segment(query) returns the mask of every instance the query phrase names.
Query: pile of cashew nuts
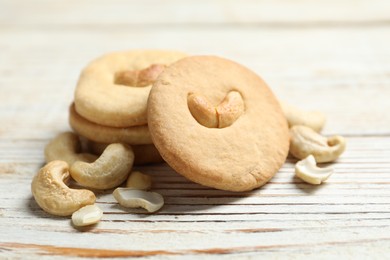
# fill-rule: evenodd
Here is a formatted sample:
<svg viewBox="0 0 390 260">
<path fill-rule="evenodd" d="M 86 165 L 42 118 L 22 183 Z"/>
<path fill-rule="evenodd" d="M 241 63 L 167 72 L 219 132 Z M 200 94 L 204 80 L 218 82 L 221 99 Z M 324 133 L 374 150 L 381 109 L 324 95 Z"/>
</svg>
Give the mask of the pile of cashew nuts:
<svg viewBox="0 0 390 260">
<path fill-rule="evenodd" d="M 150 212 L 157 212 L 164 204 L 164 199 L 160 194 L 148 191 L 152 183 L 151 176 L 132 170 L 134 161 L 134 152 L 130 145 L 119 143 L 113 143 L 104 148 L 100 156 L 90 153 L 83 153 L 80 137 L 72 132 L 66 132 L 59 135 L 49 142 L 45 149 L 45 159 L 47 164 L 42 168 L 33 179 L 31 186 L 32 193 L 39 206 L 48 213 L 58 216 L 72 216 L 72 221 L 75 226 L 84 226 L 97 223 L 103 217 L 103 211 L 95 205 L 96 197 L 92 190 L 104 190 L 116 188 L 113 192 L 113 196 L 121 206 L 133 208 L 141 207 Z M 329 178 L 334 171 L 332 167 L 321 168 L 317 167 L 317 163 L 333 162 L 344 152 L 346 144 L 345 139 L 341 136 L 324 137 L 319 133 L 325 124 L 325 117 L 322 113 L 304 111 L 282 102 L 282 107 L 290 128 L 290 154 L 299 160 L 295 166 L 295 172 L 297 177 L 310 184 L 320 184 Z M 68 186 L 70 178 L 87 189 L 73 189 Z M 220 127 L 225 126 L 230 121 L 216 118 L 215 122 Z M 205 118 L 214 117 L 216 113 L 211 111 L 202 111 Z M 240 97 L 233 92 L 229 98 L 240 102 Z M 194 96 L 192 109 L 196 110 L 196 99 L 203 98 Z M 124 182 L 126 187 L 118 187 Z M 202 117 L 196 120 L 203 121 Z"/>
<path fill-rule="evenodd" d="M 319 133 L 323 128 L 326 120 L 323 113 L 316 111 L 304 111 L 295 107 L 285 103 L 281 103 L 282 107 L 290 128 L 290 154 L 294 157 L 301 160 L 296 163 L 295 168 L 295 173 L 297 177 L 308 183 L 318 185 L 325 181 L 333 174 L 334 170 L 332 167 L 327 167 L 323 168 L 317 167 L 317 163 L 327 163 L 335 161 L 344 151 L 346 147 L 346 142 L 344 137 L 337 135 L 326 138 Z"/>
<path fill-rule="evenodd" d="M 66 132 L 59 135 L 47 144 L 45 151 L 45 159 L 47 163 L 33 179 L 31 186 L 32 193 L 38 205 L 46 212 L 58 216 L 72 216 L 72 221 L 75 226 L 84 226 L 97 223 L 102 217 L 103 213 L 101 209 L 95 205 L 96 197 L 92 190 L 104 190 L 116 188 L 113 194 L 118 203 L 125 207 L 135 208 L 140 207 L 145 209 L 149 212 L 155 212 L 163 206 L 164 200 L 160 194 L 148 191 L 151 187 L 152 181 L 150 176 L 136 171 L 132 171 L 134 159 L 134 153 L 131 146 L 121 143 L 116 143 L 108 145 L 99 157 L 91 153 L 81 153 L 82 145 L 79 136 L 71 132 Z M 70 177 L 80 185 L 89 189 L 72 189 L 68 185 Z M 126 188 L 117 188 L 117 187 L 126 181 Z"/>
</svg>

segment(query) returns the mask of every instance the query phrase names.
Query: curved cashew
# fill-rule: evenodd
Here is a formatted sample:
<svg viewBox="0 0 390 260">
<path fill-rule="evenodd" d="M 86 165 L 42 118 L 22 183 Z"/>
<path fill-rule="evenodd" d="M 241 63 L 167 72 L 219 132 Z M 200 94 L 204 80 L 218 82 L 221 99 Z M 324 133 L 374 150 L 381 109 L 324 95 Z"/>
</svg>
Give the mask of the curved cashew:
<svg viewBox="0 0 390 260">
<path fill-rule="evenodd" d="M 86 187 L 98 189 L 109 189 L 118 186 L 125 181 L 132 168 L 134 160 L 134 154 L 131 148 L 124 144 L 117 143 L 115 144 L 111 144 L 107 147 L 99 158 L 94 163 L 89 163 L 78 161 L 73 164 L 70 169 L 71 176 L 80 184 Z"/>
<path fill-rule="evenodd" d="M 161 64 L 153 64 L 148 67 L 144 69 L 141 70 L 123 71 L 116 73 L 115 78 L 115 84 L 125 85 L 128 86 L 143 87 L 148 86 L 154 83 L 158 76 L 162 73 L 166 66 Z"/>
<path fill-rule="evenodd" d="M 103 211 L 97 206 L 95 204 L 91 205 L 85 206 L 76 211 L 72 214 L 72 223 L 76 226 L 85 226 L 95 224 L 100 221 L 103 215 Z"/>
<path fill-rule="evenodd" d="M 316 166 L 316 162 L 314 157 L 311 155 L 309 156 L 303 160 L 299 161 L 295 166 L 295 170 L 296 176 L 300 178 L 306 182 L 312 184 L 320 184 L 325 181 L 332 175 L 334 171 L 332 167 L 320 168 Z"/>
<path fill-rule="evenodd" d="M 66 161 L 70 166 L 76 161 L 82 161 L 91 162 L 96 160 L 97 156 L 87 153 L 79 153 L 81 150 L 81 144 L 78 136 L 71 132 L 65 132 L 60 134 L 52 140 L 46 145 L 44 153 L 45 153 L 45 159 L 47 163 L 51 161 L 57 160 L 61 160 Z"/>
<path fill-rule="evenodd" d="M 231 125 L 243 114 L 244 110 L 244 102 L 240 93 L 236 91 L 230 91 L 222 101 L 217 107 L 213 107 L 207 99 L 203 96 L 192 93 L 188 95 L 187 101 L 189 109 L 192 115 L 197 121 L 199 123 L 209 128 L 223 128 Z"/>
<path fill-rule="evenodd" d="M 163 197 L 159 194 L 155 192 L 148 192 L 140 190 L 136 190 L 129 188 L 118 188 L 114 190 L 113 195 L 120 205 L 124 207 L 135 208 L 141 207 L 145 209 L 149 212 L 154 212 L 160 209 L 164 205 L 164 201 Z"/>
<path fill-rule="evenodd" d="M 218 126 L 218 119 L 215 108 L 211 105 L 209 101 L 203 96 L 192 93 L 190 95 L 189 93 L 187 100 L 189 109 L 192 115 L 197 121 L 197 122 L 206 127 L 211 128 L 217 128 Z"/>
<path fill-rule="evenodd" d="M 148 190 L 151 188 L 152 182 L 151 176 L 149 175 L 144 174 L 138 171 L 134 171 L 133 173 L 132 171 L 128 178 L 126 183 L 126 187 L 129 188 L 140 190 Z"/>
<path fill-rule="evenodd" d="M 327 138 L 322 136 L 309 127 L 303 126 L 293 126 L 290 130 L 290 153 L 295 157 L 299 159 L 303 159 L 312 154 L 317 162 L 330 162 L 335 160 L 344 152 L 346 145 L 345 139 L 341 136 L 334 136 Z"/>
<path fill-rule="evenodd" d="M 164 162 L 159 152 L 156 147 L 152 144 L 148 144 L 144 145 L 130 145 L 134 153 L 134 165 L 140 165 L 158 163 Z M 109 144 L 104 143 L 100 143 L 89 140 L 88 139 L 87 145 L 90 152 L 96 155 L 100 155 L 102 154 L 104 150 Z"/>
<path fill-rule="evenodd" d="M 231 125 L 232 124 L 243 114 L 244 110 L 244 103 L 242 97 L 240 93 L 236 91 L 232 91 L 228 93 L 228 94 L 220 104 L 216 107 L 216 111 L 218 116 L 218 128 L 223 128 Z"/>
<path fill-rule="evenodd" d="M 318 111 L 305 111 L 298 108 L 289 104 L 282 102 L 280 102 L 282 109 L 287 120 L 290 128 L 293 126 L 298 125 L 304 125 L 311 128 L 316 132 L 320 132 L 321 130 L 325 124 L 326 120 L 326 118 L 324 114 Z"/>
<path fill-rule="evenodd" d="M 96 198 L 93 192 L 83 189 L 82 190 L 76 189 L 70 189 L 65 183 L 69 178 L 68 164 L 63 161 L 52 161 L 44 166 L 33 179 L 31 186 L 31 190 L 34 197 L 39 206 L 45 211 L 51 214 L 61 216 L 66 216 L 70 215 L 77 210 L 87 205 L 94 204 Z"/>
</svg>

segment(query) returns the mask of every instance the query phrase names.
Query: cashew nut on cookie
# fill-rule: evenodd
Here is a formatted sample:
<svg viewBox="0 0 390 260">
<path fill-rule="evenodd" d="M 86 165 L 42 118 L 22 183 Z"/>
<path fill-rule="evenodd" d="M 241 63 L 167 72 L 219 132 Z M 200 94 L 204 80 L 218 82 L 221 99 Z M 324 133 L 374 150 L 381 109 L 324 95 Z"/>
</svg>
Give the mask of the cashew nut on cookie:
<svg viewBox="0 0 390 260">
<path fill-rule="evenodd" d="M 201 124 L 207 127 L 212 128 L 222 128 L 227 127 L 233 124 L 244 112 L 244 103 L 241 96 L 239 92 L 235 91 L 230 91 L 217 107 L 213 107 L 207 99 L 203 96 L 192 93 L 188 95 L 188 106 L 191 113 L 196 120 Z"/>
<path fill-rule="evenodd" d="M 149 85 L 154 84 L 153 83 L 161 72 L 163 71 L 166 66 L 161 64 L 153 64 L 148 67 L 144 69 L 140 70 L 127 70 L 116 73 L 115 78 L 115 83 L 117 84 L 129 86 L 141 87 L 145 87 Z"/>
</svg>

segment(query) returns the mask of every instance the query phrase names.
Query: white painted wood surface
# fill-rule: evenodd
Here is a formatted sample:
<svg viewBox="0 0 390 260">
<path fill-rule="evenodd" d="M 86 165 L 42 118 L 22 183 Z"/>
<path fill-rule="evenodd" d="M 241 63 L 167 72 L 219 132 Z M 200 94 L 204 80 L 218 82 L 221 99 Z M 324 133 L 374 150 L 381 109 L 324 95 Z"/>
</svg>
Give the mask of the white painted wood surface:
<svg viewBox="0 0 390 260">
<path fill-rule="evenodd" d="M 351 258 L 358 257 L 383 258 L 390 255 L 390 81 L 390 7 L 389 1 L 310 1 L 306 0 L 246 1 L 107 1 L 44 1 L 0 0 L 0 258 L 17 258 L 112 257 L 145 256 L 168 259 L 200 257 L 207 258 L 303 258 L 328 259 L 336 257 Z M 304 108 L 322 110 L 329 119 L 323 133 L 346 135 L 348 142 L 347 150 L 334 165 L 336 172 L 325 184 L 318 187 L 303 183 L 294 177 L 294 161 L 290 158 L 270 183 L 253 192 L 233 193 L 209 189 L 190 182 L 172 171 L 167 165 L 146 166 L 139 169 L 154 176 L 154 190 L 165 196 L 166 204 L 162 210 L 152 216 L 140 210 L 125 210 L 117 205 L 109 192 L 98 194 L 98 203 L 105 213 L 103 220 L 96 226 L 79 230 L 72 227 L 68 218 L 53 217 L 43 212 L 32 199 L 30 188 L 31 178 L 44 163 L 43 148 L 54 135 L 68 129 L 67 112 L 80 70 L 90 60 L 106 52 L 134 48 L 178 49 L 193 54 L 215 54 L 235 60 L 257 71 L 269 84 L 279 98 Z"/>
</svg>

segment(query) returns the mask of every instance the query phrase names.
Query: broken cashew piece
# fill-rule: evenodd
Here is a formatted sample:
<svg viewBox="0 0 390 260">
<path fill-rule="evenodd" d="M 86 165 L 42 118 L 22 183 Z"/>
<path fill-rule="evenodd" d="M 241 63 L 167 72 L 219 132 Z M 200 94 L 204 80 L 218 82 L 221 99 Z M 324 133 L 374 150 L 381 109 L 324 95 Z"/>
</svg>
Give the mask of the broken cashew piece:
<svg viewBox="0 0 390 260">
<path fill-rule="evenodd" d="M 236 91 L 230 91 L 218 106 L 214 107 L 209 102 L 204 96 L 195 94 L 193 93 L 189 94 L 187 99 L 188 107 L 192 115 L 196 120 L 199 123 L 209 128 L 222 128 L 227 127 L 231 125 L 243 114 L 245 109 L 244 102 L 240 93 Z"/>
<path fill-rule="evenodd" d="M 324 114 L 318 111 L 305 111 L 298 108 L 289 104 L 282 102 L 280 102 L 283 112 L 288 122 L 290 128 L 296 125 L 303 125 L 309 127 L 315 131 L 319 133 L 324 126 L 326 121 L 326 118 Z"/>
<path fill-rule="evenodd" d="M 45 159 L 47 163 L 56 160 L 61 160 L 66 162 L 71 166 L 75 161 L 79 161 L 92 162 L 96 160 L 97 156 L 87 153 L 80 153 L 81 149 L 81 143 L 78 136 L 71 132 L 64 132 L 57 136 L 46 145 L 44 153 L 45 155 Z"/>
<path fill-rule="evenodd" d="M 159 194 L 155 192 L 149 192 L 140 190 L 136 190 L 129 188 L 118 188 L 114 190 L 113 195 L 120 205 L 124 207 L 133 208 L 138 208 L 140 207 L 145 209 L 149 212 L 153 212 L 157 211 L 164 205 L 164 201 L 163 197 Z"/>
<path fill-rule="evenodd" d="M 325 181 L 332 175 L 334 171 L 332 167 L 328 167 L 322 168 L 317 167 L 316 164 L 315 158 L 311 155 L 306 158 L 296 163 L 295 168 L 295 173 L 297 177 L 308 183 L 316 185 L 320 184 Z"/>
<path fill-rule="evenodd" d="M 51 214 L 59 216 L 67 216 L 84 206 L 94 204 L 96 198 L 93 192 L 83 189 L 71 189 L 65 184 L 69 179 L 68 163 L 56 160 L 45 165 L 34 177 L 31 186 L 31 190 L 34 197 L 39 206 L 45 211 Z"/>
<path fill-rule="evenodd" d="M 320 163 L 327 162 L 331 162 L 335 160 L 344 152 L 346 145 L 345 139 L 341 136 L 334 136 L 327 138 L 319 134 L 312 129 L 308 127 L 304 126 L 293 126 L 290 130 L 290 153 L 295 157 L 299 159 L 303 159 L 310 155 L 313 155 L 316 161 Z"/>
<path fill-rule="evenodd" d="M 94 163 L 89 163 L 78 161 L 73 164 L 70 169 L 71 176 L 80 184 L 86 187 L 98 189 L 108 189 L 116 187 L 126 180 L 132 168 L 134 160 L 134 154 L 130 146 L 119 143 L 115 143 L 107 146 L 107 147 L 99 158 Z"/>
<path fill-rule="evenodd" d="M 85 206 L 76 211 L 72 214 L 72 223 L 76 226 L 86 226 L 98 223 L 101 219 L 103 215 L 103 211 L 96 205 L 95 204 L 91 205 Z"/>
<path fill-rule="evenodd" d="M 128 178 L 126 183 L 126 187 L 129 188 L 140 190 L 148 190 L 151 188 L 152 182 L 151 176 L 142 173 L 138 171 L 134 171 L 133 173 L 132 171 Z"/>
</svg>

